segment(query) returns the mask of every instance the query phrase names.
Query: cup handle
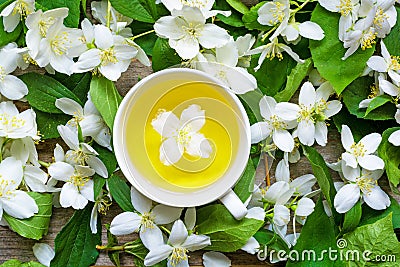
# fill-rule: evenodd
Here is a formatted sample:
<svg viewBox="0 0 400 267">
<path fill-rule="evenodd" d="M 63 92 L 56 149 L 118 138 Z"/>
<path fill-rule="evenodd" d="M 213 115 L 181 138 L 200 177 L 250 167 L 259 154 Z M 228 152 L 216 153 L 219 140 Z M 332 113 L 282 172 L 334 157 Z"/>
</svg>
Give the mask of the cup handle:
<svg viewBox="0 0 400 267">
<path fill-rule="evenodd" d="M 244 218 L 247 214 L 247 209 L 245 206 L 232 189 L 229 189 L 229 191 L 219 199 L 225 207 L 226 207 L 236 220 L 240 220 Z"/>
</svg>

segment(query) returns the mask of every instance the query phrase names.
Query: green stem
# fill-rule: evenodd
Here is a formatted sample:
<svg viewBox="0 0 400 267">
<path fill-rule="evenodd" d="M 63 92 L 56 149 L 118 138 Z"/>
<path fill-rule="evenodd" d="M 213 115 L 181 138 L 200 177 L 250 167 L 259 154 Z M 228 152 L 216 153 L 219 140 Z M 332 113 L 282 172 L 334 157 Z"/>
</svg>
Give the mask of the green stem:
<svg viewBox="0 0 400 267">
<path fill-rule="evenodd" d="M 164 226 L 159 226 L 161 230 L 165 231 L 166 233 L 171 234 L 170 230 L 169 230 Z"/>
<path fill-rule="evenodd" d="M 110 28 L 111 14 L 111 5 L 110 1 L 108 1 L 107 8 L 107 18 L 106 16 L 107 20 L 106 25 L 109 29 Z"/>
<path fill-rule="evenodd" d="M 51 164 L 40 160 L 38 160 L 38 163 L 42 166 L 48 168 L 50 165 Z"/>
<path fill-rule="evenodd" d="M 306 6 L 304 5 L 306 5 L 312 0 L 308 0 L 306 1 L 301 5 L 293 11 L 293 14 L 298 12 L 299 11 L 303 8 Z"/>
<path fill-rule="evenodd" d="M 154 28 L 153 30 L 150 30 L 143 33 L 137 35 L 130 38 L 131 41 L 132 39 L 132 41 L 136 39 L 151 33 L 155 32 Z"/>
<path fill-rule="evenodd" d="M 261 41 L 264 42 L 267 37 L 275 30 L 276 30 L 277 26 L 274 26 L 273 28 L 269 30 L 266 34 L 263 35 Z"/>
</svg>

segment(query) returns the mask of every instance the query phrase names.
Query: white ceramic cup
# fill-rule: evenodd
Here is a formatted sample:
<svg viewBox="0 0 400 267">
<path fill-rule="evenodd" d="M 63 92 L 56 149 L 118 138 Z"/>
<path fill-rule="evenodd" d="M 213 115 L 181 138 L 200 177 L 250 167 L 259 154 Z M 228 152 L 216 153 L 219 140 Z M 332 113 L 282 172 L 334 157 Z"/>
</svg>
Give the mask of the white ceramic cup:
<svg viewBox="0 0 400 267">
<path fill-rule="evenodd" d="M 180 207 L 190 207 L 203 205 L 219 199 L 236 219 L 242 219 L 247 213 L 247 209 L 232 189 L 242 174 L 247 165 L 251 143 L 250 128 L 248 117 L 239 99 L 215 78 L 201 71 L 183 68 L 172 68 L 153 73 L 140 81 L 132 88 L 124 98 L 117 112 L 114 124 L 113 141 L 115 154 L 121 170 L 129 182 L 140 192 L 147 197 L 159 203 L 171 206 Z M 151 88 L 160 82 L 164 83 L 170 81 L 175 84 L 177 81 L 190 82 L 203 82 L 219 85 L 214 87 L 220 92 L 235 112 L 240 124 L 238 129 L 240 137 L 237 152 L 232 158 L 233 162 L 229 166 L 223 176 L 211 184 L 188 192 L 178 192 L 160 187 L 151 182 L 139 171 L 130 158 L 126 144 L 126 138 L 130 138 L 126 130 L 127 121 L 132 107 L 140 98 L 142 93 Z M 148 155 L 136 155 L 139 157 L 145 157 Z M 144 110 L 140 112 L 151 112 L 148 110 Z M 144 124 L 141 129 L 136 129 L 143 131 Z M 179 83 L 174 85 L 179 87 Z M 218 152 L 216 152 L 216 157 L 218 157 Z"/>
</svg>

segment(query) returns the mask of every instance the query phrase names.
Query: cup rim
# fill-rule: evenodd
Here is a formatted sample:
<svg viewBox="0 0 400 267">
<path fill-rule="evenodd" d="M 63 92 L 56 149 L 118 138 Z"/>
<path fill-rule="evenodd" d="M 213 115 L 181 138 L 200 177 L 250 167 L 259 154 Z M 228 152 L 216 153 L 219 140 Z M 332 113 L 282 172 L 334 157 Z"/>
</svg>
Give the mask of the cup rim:
<svg viewBox="0 0 400 267">
<path fill-rule="evenodd" d="M 231 92 L 229 88 L 220 81 L 207 73 L 197 70 L 186 68 L 169 68 L 153 73 L 136 83 L 128 92 L 123 99 L 117 111 L 114 122 L 113 135 L 113 140 L 114 152 L 119 166 L 126 179 L 141 193 L 152 200 L 165 205 L 179 207 L 188 207 L 204 205 L 214 201 L 227 193 L 239 180 L 247 165 L 251 144 L 250 123 L 246 112 L 242 104 L 237 96 Z M 126 149 L 124 149 L 125 127 L 121 126 L 125 124 L 126 118 L 125 113 L 132 106 L 130 100 L 141 87 L 150 80 L 160 76 L 172 74 L 175 73 L 187 73 L 201 77 L 208 82 L 214 83 L 223 88 L 235 105 L 240 114 L 240 119 L 243 120 L 244 132 L 243 137 L 238 141 L 245 144 L 246 155 L 241 155 L 237 154 L 237 158 L 234 166 L 229 167 L 222 177 L 215 182 L 202 189 L 193 192 L 185 193 L 178 193 L 162 189 L 154 185 L 151 186 L 140 184 L 134 174 L 135 170 L 130 165 L 127 161 Z M 231 169 L 236 169 L 235 177 L 231 178 L 224 183 L 224 187 L 218 190 L 211 187 L 220 180 L 224 178 Z M 148 190 L 150 186 L 152 190 Z"/>
</svg>

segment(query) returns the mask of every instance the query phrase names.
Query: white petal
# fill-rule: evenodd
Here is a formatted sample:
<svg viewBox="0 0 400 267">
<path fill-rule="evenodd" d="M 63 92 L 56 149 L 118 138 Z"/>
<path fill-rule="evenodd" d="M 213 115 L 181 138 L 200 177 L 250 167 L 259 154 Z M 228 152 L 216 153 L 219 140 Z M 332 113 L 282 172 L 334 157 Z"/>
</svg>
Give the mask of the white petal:
<svg viewBox="0 0 400 267">
<path fill-rule="evenodd" d="M 93 180 L 89 179 L 84 185 L 80 187 L 80 194 L 88 200 L 94 202 L 94 184 Z"/>
<path fill-rule="evenodd" d="M 159 225 L 169 224 L 170 223 L 178 219 L 180 216 L 182 212 L 182 208 L 173 207 L 164 205 L 163 204 L 159 204 L 153 208 L 151 212 L 155 218 L 154 217 L 154 222 Z"/>
<path fill-rule="evenodd" d="M 80 194 L 76 186 L 70 183 L 65 183 L 62 188 L 60 195 L 60 203 L 63 208 L 72 207 L 75 209 L 82 209 L 87 205 L 88 201 L 84 196 Z"/>
<path fill-rule="evenodd" d="M 365 155 L 365 156 L 357 158 L 358 162 L 360 165 L 362 167 L 368 170 L 374 170 L 383 169 L 384 167 L 384 161 L 380 158 L 378 156 L 372 155 Z"/>
<path fill-rule="evenodd" d="M 46 266 L 50 266 L 50 263 L 53 258 L 54 258 L 55 254 L 54 250 L 48 244 L 42 243 L 36 243 L 33 247 L 33 253 L 40 263 Z"/>
<path fill-rule="evenodd" d="M 140 217 L 137 213 L 131 212 L 125 212 L 116 216 L 112 221 L 110 225 L 110 232 L 114 235 L 124 235 L 139 231 L 139 229 L 141 221 L 141 215 Z"/>
<path fill-rule="evenodd" d="M 274 207 L 274 213 L 273 220 L 274 224 L 278 226 L 282 226 L 287 225 L 290 219 L 290 211 L 286 206 L 277 204 Z"/>
<path fill-rule="evenodd" d="M 52 178 L 57 179 L 55 180 L 66 181 L 70 179 L 70 178 L 74 173 L 74 169 L 70 164 L 63 162 L 56 162 L 52 164 L 49 166 L 48 171 Z"/>
<path fill-rule="evenodd" d="M 11 14 L 7 16 L 3 17 L 3 20 L 4 30 L 9 33 L 14 31 L 18 25 L 21 20 L 21 17 L 19 13 L 17 11 L 16 14 Z"/>
<path fill-rule="evenodd" d="M 165 259 L 171 254 L 173 249 L 172 247 L 168 245 L 163 244 L 153 249 L 155 250 L 150 250 L 150 251 L 146 256 L 144 260 L 144 265 L 147 266 L 152 266 L 160 262 Z"/>
<path fill-rule="evenodd" d="M 68 127 L 66 126 L 60 125 L 56 127 L 60 135 L 63 140 L 68 146 L 70 148 L 73 150 L 79 150 L 79 141 L 77 132 L 75 132 Z"/>
<path fill-rule="evenodd" d="M 0 164 L 0 176 L 1 174 L 3 180 L 9 182 L 9 185 L 4 188 L 5 189 L 4 191 L 12 190 L 18 187 L 22 181 L 23 173 L 22 165 L 21 161 L 18 160 L 13 157 L 7 157 L 7 158 L 3 160 Z"/>
<path fill-rule="evenodd" d="M 388 65 L 384 58 L 380 56 L 372 56 L 372 57 L 368 59 L 367 64 L 370 68 L 376 71 L 381 72 L 387 72 L 388 68 Z M 381 43 L 383 43 L 382 41 Z"/>
<path fill-rule="evenodd" d="M 245 217 L 250 219 L 254 219 L 262 221 L 264 221 L 265 217 L 265 210 L 263 208 L 259 207 L 254 207 L 250 209 L 249 209 Z"/>
<path fill-rule="evenodd" d="M 29 188 L 33 191 L 38 192 L 45 192 L 47 187 L 46 187 L 45 183 L 47 182 L 48 175 L 44 171 L 37 167 L 36 166 L 26 165 L 24 169 L 24 179 Z"/>
<path fill-rule="evenodd" d="M 304 197 L 298 201 L 297 206 L 295 213 L 298 216 L 309 216 L 314 210 L 315 204 L 310 198 Z"/>
<path fill-rule="evenodd" d="M 275 108 L 277 104 L 274 98 L 269 96 L 263 96 L 259 102 L 260 112 L 263 118 L 268 119 L 271 117 L 269 116 L 275 115 Z"/>
<path fill-rule="evenodd" d="M 112 81 L 117 81 L 120 77 L 122 72 L 124 71 L 121 66 L 122 62 L 117 62 L 119 63 L 110 63 L 106 65 L 101 64 L 99 68 L 98 69 L 102 75 L 103 75 L 108 79 Z"/>
<path fill-rule="evenodd" d="M 247 242 L 241 249 L 241 250 L 245 251 L 250 254 L 254 255 L 255 254 L 259 251 L 260 245 L 257 240 L 253 237 L 251 237 Z"/>
<path fill-rule="evenodd" d="M 231 41 L 225 45 L 216 49 L 216 61 L 230 67 L 234 67 L 237 65 L 239 56 L 238 54 L 238 50 L 235 44 L 235 42 Z"/>
<path fill-rule="evenodd" d="M 189 236 L 188 236 L 184 243 L 183 242 L 182 246 L 190 251 L 193 251 L 202 249 L 210 245 L 211 245 L 210 237 L 209 237 L 205 235 L 197 235 L 193 234 Z"/>
<path fill-rule="evenodd" d="M 226 76 L 229 86 L 235 94 L 243 94 L 250 91 L 254 90 L 257 86 L 257 81 L 254 76 L 247 72 L 247 70 L 243 68 L 238 67 L 232 68 L 233 67 L 228 67 L 226 72 Z"/>
<path fill-rule="evenodd" d="M 180 121 L 181 127 L 184 127 L 190 124 L 190 128 L 192 132 L 197 132 L 204 126 L 205 122 L 205 111 L 201 109 L 200 105 L 192 104 L 187 108 L 183 110 L 180 117 Z"/>
<path fill-rule="evenodd" d="M 294 140 L 291 134 L 286 130 L 275 130 L 273 133 L 273 141 L 278 148 L 285 152 L 291 152 L 294 148 Z"/>
<path fill-rule="evenodd" d="M 267 191 L 264 196 L 264 199 L 268 201 L 269 202 L 274 203 L 281 202 L 278 204 L 286 204 L 286 202 L 291 196 L 290 192 L 292 192 L 288 183 L 283 181 L 279 181 L 271 185 Z"/>
<path fill-rule="evenodd" d="M 307 82 L 303 84 L 300 90 L 299 99 L 299 104 L 309 107 L 315 106 L 314 105 L 316 101 L 316 94 L 315 90 L 313 86 L 310 82 Z"/>
<path fill-rule="evenodd" d="M 297 27 L 299 27 L 299 31 L 300 35 L 309 39 L 316 40 L 322 40 L 324 37 L 324 32 L 320 26 L 313 22 L 307 21 L 302 23 Z"/>
<path fill-rule="evenodd" d="M 204 267 L 230 267 L 231 265 L 231 261 L 228 257 L 223 254 L 219 252 L 211 251 L 204 253 L 202 258 Z"/>
<path fill-rule="evenodd" d="M 320 0 L 318 1 L 320 5 L 329 11 L 334 12 L 338 12 L 339 10 L 339 4 L 340 4 L 338 0 Z"/>
<path fill-rule="evenodd" d="M 250 126 L 251 134 L 251 143 L 254 144 L 255 144 L 267 138 L 270 134 L 271 133 L 269 129 L 268 124 L 267 122 L 259 122 L 254 124 Z"/>
<path fill-rule="evenodd" d="M 203 47 L 208 49 L 213 48 L 220 47 L 224 45 L 229 41 L 230 37 L 226 30 L 214 24 L 206 24 L 201 32 L 201 34 L 198 38 L 200 43 Z"/>
<path fill-rule="evenodd" d="M 317 181 L 314 175 L 310 174 L 305 174 L 307 175 L 303 175 L 295 179 L 290 183 L 290 187 L 295 190 L 295 192 L 301 195 L 304 195 L 310 193 L 312 190 L 312 188 L 316 182 Z"/>
<path fill-rule="evenodd" d="M 177 142 L 175 138 L 171 137 L 167 139 L 161 144 L 159 151 L 160 155 L 160 160 L 164 165 L 168 166 L 173 164 L 180 160 L 183 154 L 183 149 Z"/>
<path fill-rule="evenodd" d="M 354 168 L 356 168 L 358 164 L 357 165 L 357 160 L 354 155 L 347 152 L 343 153 L 342 154 L 342 159 L 345 163 L 348 166 Z"/>
<path fill-rule="evenodd" d="M 189 209 L 188 207 L 185 213 L 184 222 L 188 230 L 193 230 L 195 226 L 196 222 L 196 208 L 194 207 L 190 207 Z"/>
<path fill-rule="evenodd" d="M 75 73 L 82 73 L 87 72 L 93 69 L 101 64 L 101 60 L 100 55 L 101 51 L 98 49 L 90 49 L 80 55 L 78 61 L 73 65 L 72 70 Z"/>
<path fill-rule="evenodd" d="M 23 219 L 32 217 L 34 214 L 38 212 L 38 207 L 36 203 L 32 197 L 31 197 L 25 192 L 19 190 L 15 190 L 12 195 L 8 198 L 2 198 L 1 200 L 3 204 L 3 208 L 6 213 L 14 218 Z"/>
<path fill-rule="evenodd" d="M 95 170 L 95 172 L 104 178 L 107 178 L 108 176 L 108 172 L 106 167 L 102 161 L 98 158 L 95 156 L 89 156 L 86 162 L 88 166 Z"/>
<path fill-rule="evenodd" d="M 111 32 L 106 26 L 102 25 L 95 25 L 94 27 L 95 43 L 97 47 L 103 49 L 107 49 L 113 46 L 113 37 Z"/>
<path fill-rule="evenodd" d="M 400 93 L 400 87 L 397 86 L 385 80 L 381 79 L 379 82 L 379 86 L 381 90 L 382 90 L 386 93 L 392 96 L 397 97 Z"/>
<path fill-rule="evenodd" d="M 389 136 L 388 141 L 394 145 L 395 146 L 400 146 L 400 130 L 398 130 L 394 132 Z"/>
<path fill-rule="evenodd" d="M 195 57 L 198 53 L 200 48 L 199 45 L 198 40 L 190 36 L 186 36 L 178 40 L 174 40 L 170 39 L 169 42 L 170 46 L 174 49 L 175 49 L 179 56 L 183 59 L 191 59 Z"/>
<path fill-rule="evenodd" d="M 364 149 L 366 149 L 366 152 L 364 153 L 369 154 L 374 153 L 377 149 L 382 139 L 381 135 L 377 133 L 372 133 L 363 137 L 359 142 L 363 144 L 364 145 Z"/>
<path fill-rule="evenodd" d="M 152 205 L 152 200 L 149 199 L 143 195 L 133 187 L 131 187 L 131 202 L 133 206 L 135 209 L 136 210 L 142 214 L 150 212 Z"/>
<path fill-rule="evenodd" d="M 2 83 L 3 84 L 1 88 L 2 88 L 1 93 L 6 97 L 12 100 L 18 100 L 28 94 L 28 89 L 26 85 L 23 81 L 16 77 L 12 75 L 6 75 L 3 80 Z"/>
<path fill-rule="evenodd" d="M 290 180 L 290 174 L 289 165 L 287 161 L 288 160 L 283 159 L 279 161 L 276 167 L 275 176 L 276 181 L 282 181 L 289 182 Z"/>
<path fill-rule="evenodd" d="M 334 206 L 335 208 L 338 213 L 345 213 L 348 211 L 356 204 L 360 197 L 360 190 L 356 184 L 347 184 L 342 187 L 337 193 L 334 199 Z"/>
<path fill-rule="evenodd" d="M 295 120 L 297 119 L 300 111 L 300 107 L 297 104 L 285 102 L 281 102 L 281 103 L 276 104 L 275 111 L 278 116 L 284 120 L 290 121 Z"/>
<path fill-rule="evenodd" d="M 326 145 L 328 140 L 327 141 L 328 130 L 325 122 L 318 121 L 315 125 L 315 139 L 316 141 L 319 145 L 324 146 Z"/>
<path fill-rule="evenodd" d="M 74 116 L 83 116 L 83 109 L 80 104 L 79 104 L 75 101 L 69 98 L 60 98 L 56 100 L 55 105 L 56 107 L 66 114 Z"/>
<path fill-rule="evenodd" d="M 329 118 L 335 115 L 341 110 L 342 106 L 341 102 L 337 100 L 333 100 L 328 102 L 327 103 L 327 108 L 324 112 L 325 116 Z"/>
<path fill-rule="evenodd" d="M 354 139 L 352 133 L 350 129 L 347 125 L 342 125 L 341 134 L 341 141 L 343 145 L 344 148 L 349 151 L 354 142 Z"/>
<path fill-rule="evenodd" d="M 181 246 L 185 241 L 188 237 L 188 233 L 186 228 L 184 224 L 181 220 L 177 220 L 173 225 L 171 231 L 171 233 L 167 242 L 173 246 Z"/>
<path fill-rule="evenodd" d="M 92 209 L 90 219 L 90 228 L 92 233 L 95 234 L 96 234 L 98 230 L 97 231 L 98 217 L 98 203 L 95 203 Z"/>
<path fill-rule="evenodd" d="M 140 237 L 141 240 L 145 247 L 152 251 L 153 247 L 157 249 L 164 244 L 164 241 L 162 233 L 160 229 L 157 225 L 153 225 L 153 227 L 151 228 L 146 228 L 142 226 L 139 233 Z"/>
<path fill-rule="evenodd" d="M 151 124 L 154 129 L 155 130 L 163 137 L 171 137 L 175 135 L 177 130 L 179 129 L 180 124 L 180 120 L 175 115 L 175 114 L 169 111 L 168 112 L 164 111 L 162 111 L 162 112 L 158 114 L 156 118 L 152 120 Z"/>
<path fill-rule="evenodd" d="M 315 126 L 311 120 L 301 120 L 298 125 L 297 131 L 298 137 L 301 143 L 308 146 L 312 146 L 314 144 L 315 132 Z"/>
<path fill-rule="evenodd" d="M 378 186 L 374 186 L 371 190 L 370 192 L 363 192 L 363 198 L 367 205 L 371 207 L 372 209 L 377 210 L 383 210 L 390 206 L 390 199 L 386 193 Z"/>
<path fill-rule="evenodd" d="M 209 158 L 213 151 L 213 150 L 209 141 L 205 138 L 203 134 L 198 133 L 194 133 L 189 135 L 189 142 L 185 147 L 187 153 L 192 156 L 204 158 Z"/>
<path fill-rule="evenodd" d="M 158 19 L 154 25 L 154 28 L 157 34 L 165 38 L 172 39 L 178 39 L 182 38 L 186 34 L 183 30 L 183 26 L 185 26 L 185 21 L 180 18 L 175 17 L 171 16 L 165 16 Z"/>
<path fill-rule="evenodd" d="M 343 174 L 344 178 L 345 178 L 350 181 L 355 182 L 358 177 L 360 177 L 360 167 L 356 166 L 358 167 L 353 168 L 349 166 L 342 160 L 341 163 L 341 167 Z"/>
</svg>

